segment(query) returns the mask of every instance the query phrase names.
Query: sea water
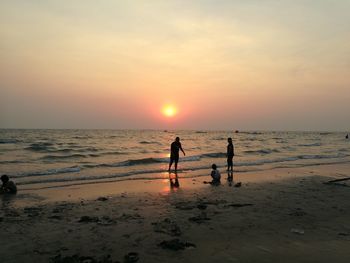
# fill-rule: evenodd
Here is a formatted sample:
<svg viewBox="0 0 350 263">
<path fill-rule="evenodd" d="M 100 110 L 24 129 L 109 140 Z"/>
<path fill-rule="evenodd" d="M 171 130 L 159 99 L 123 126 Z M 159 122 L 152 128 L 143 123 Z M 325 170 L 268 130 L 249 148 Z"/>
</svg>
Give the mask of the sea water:
<svg viewBox="0 0 350 263">
<path fill-rule="evenodd" d="M 268 170 L 277 168 L 300 167 L 315 165 L 350 162 L 350 140 L 345 140 L 345 134 L 340 132 L 241 132 L 235 133 L 231 131 L 176 131 L 142 130 L 12 130 L 2 129 L 0 133 L 0 173 L 9 175 L 22 188 L 40 188 L 42 185 L 56 187 L 60 186 L 109 181 L 145 179 L 143 180 L 154 180 L 166 177 L 168 166 L 170 145 L 174 140 L 176 136 L 180 137 L 186 156 L 180 152 L 179 177 L 190 177 L 209 174 L 211 164 L 216 163 L 220 169 L 225 169 L 227 138 L 232 136 L 235 148 L 234 167 L 235 174 L 250 171 Z"/>
</svg>

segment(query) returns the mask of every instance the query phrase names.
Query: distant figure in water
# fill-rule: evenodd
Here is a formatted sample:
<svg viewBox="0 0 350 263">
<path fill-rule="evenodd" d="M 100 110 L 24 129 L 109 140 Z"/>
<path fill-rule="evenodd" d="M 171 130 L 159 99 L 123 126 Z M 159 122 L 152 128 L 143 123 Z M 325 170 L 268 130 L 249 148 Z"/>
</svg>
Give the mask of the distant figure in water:
<svg viewBox="0 0 350 263">
<path fill-rule="evenodd" d="M 220 184 L 221 176 L 216 164 L 212 164 L 212 169 L 211 174 L 212 180 L 211 184 L 214 185 L 218 185 Z"/>
<path fill-rule="evenodd" d="M 233 164 L 234 150 L 234 146 L 232 142 L 232 138 L 228 138 L 227 153 L 227 171 L 233 171 Z"/>
<path fill-rule="evenodd" d="M 348 133 L 345 137 L 347 140 L 349 137 Z"/>
<path fill-rule="evenodd" d="M 180 142 L 180 138 L 178 137 L 177 136 L 175 140 L 172 144 L 171 142 L 170 157 L 170 159 L 168 171 L 170 172 L 171 167 L 174 161 L 175 163 L 175 172 L 177 172 L 177 166 L 179 159 L 179 150 L 181 150 L 185 157 L 185 153 Z"/>
<path fill-rule="evenodd" d="M 12 181 L 8 179 L 10 178 L 6 175 L 2 175 L 1 177 L 2 185 L 0 189 L 0 193 L 3 194 L 9 193 L 10 194 L 15 194 L 17 193 L 17 189 L 16 184 Z"/>
</svg>

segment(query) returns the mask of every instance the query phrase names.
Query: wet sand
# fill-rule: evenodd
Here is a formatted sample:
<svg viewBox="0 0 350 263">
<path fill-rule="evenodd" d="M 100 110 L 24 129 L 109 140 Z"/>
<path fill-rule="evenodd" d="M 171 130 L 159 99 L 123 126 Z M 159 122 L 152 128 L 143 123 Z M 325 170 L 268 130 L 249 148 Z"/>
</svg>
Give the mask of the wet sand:
<svg viewBox="0 0 350 263">
<path fill-rule="evenodd" d="M 129 181 L 47 189 L 32 191 L 28 190 L 20 192 L 17 197 L 1 199 L 0 220 L 0 262 L 283 262 L 350 262 L 350 181 L 326 184 L 324 182 L 349 176 L 350 164 L 334 164 L 299 168 L 277 169 L 259 172 L 241 173 L 234 176 L 234 183 L 241 182 L 241 187 L 229 186 L 224 172 L 221 185 L 217 187 L 203 184 L 203 180 L 209 180 L 209 176 L 192 179 L 179 179 L 180 188 L 170 188 L 169 180 L 141 181 Z"/>
</svg>

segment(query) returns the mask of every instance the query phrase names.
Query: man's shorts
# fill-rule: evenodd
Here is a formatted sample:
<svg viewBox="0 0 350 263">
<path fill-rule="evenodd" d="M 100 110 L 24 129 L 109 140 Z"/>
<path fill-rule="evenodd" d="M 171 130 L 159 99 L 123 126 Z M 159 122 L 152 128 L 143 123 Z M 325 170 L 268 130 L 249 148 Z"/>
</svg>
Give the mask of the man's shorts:
<svg viewBox="0 0 350 263">
<path fill-rule="evenodd" d="M 229 157 L 228 156 L 227 161 L 228 166 L 233 166 L 233 157 Z"/>
<path fill-rule="evenodd" d="M 177 163 L 178 163 L 179 159 L 179 155 L 171 155 L 170 157 L 170 161 Z"/>
</svg>

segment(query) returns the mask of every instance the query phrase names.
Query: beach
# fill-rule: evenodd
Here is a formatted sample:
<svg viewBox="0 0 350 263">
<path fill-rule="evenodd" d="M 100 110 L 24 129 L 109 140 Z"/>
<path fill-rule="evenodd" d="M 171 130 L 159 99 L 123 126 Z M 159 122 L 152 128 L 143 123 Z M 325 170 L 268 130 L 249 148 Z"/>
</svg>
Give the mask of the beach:
<svg viewBox="0 0 350 263">
<path fill-rule="evenodd" d="M 293 168 L 277 168 L 271 170 L 234 174 L 234 183 L 241 182 L 241 187 L 229 186 L 223 171 L 220 186 L 207 185 L 202 182 L 209 179 L 209 174 L 192 178 L 179 178 L 179 188 L 170 188 L 169 179 L 155 180 L 136 180 L 69 186 L 58 188 L 45 188 L 38 190 L 24 190 L 15 197 L 2 200 L 2 207 L 0 217 L 1 262 L 201 262 L 348 262 L 350 258 L 350 228 L 348 224 L 350 217 L 350 202 L 349 180 L 326 184 L 330 180 L 348 177 L 350 163 L 342 163 Z"/>
<path fill-rule="evenodd" d="M 350 1 L 246 1 L 240 0 L 206 1 L 117 1 L 105 0 L 97 1 L 76 0 L 72 1 L 0 1 L 0 263 L 227 263 L 231 262 L 248 263 L 350 263 L 350 106 L 350 48 Z"/>
</svg>

